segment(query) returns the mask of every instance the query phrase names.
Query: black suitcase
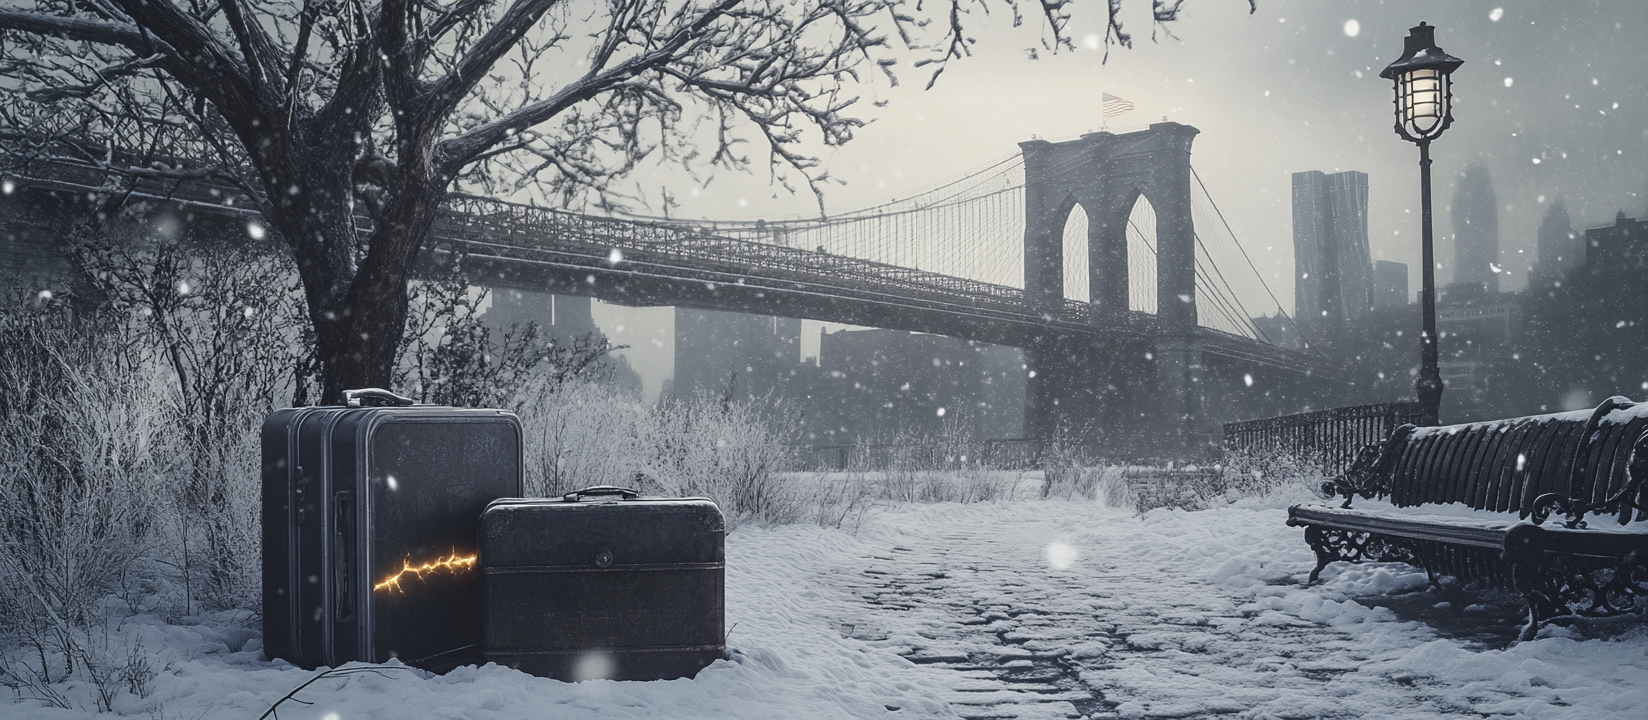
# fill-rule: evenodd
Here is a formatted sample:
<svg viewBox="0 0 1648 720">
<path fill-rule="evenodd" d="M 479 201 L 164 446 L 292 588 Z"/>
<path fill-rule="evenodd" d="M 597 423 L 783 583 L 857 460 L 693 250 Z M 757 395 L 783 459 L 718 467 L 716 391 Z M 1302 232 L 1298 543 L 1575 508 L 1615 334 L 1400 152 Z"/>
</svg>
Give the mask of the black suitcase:
<svg viewBox="0 0 1648 720">
<path fill-rule="evenodd" d="M 600 485 L 554 499 L 505 499 L 492 502 L 481 516 L 480 558 L 485 659 L 536 675 L 571 681 L 588 679 L 647 680 L 689 677 L 725 654 L 724 621 L 724 520 L 715 503 L 703 498 L 639 498 L 633 490 Z"/>
<path fill-rule="evenodd" d="M 382 662 L 393 659 L 438 672 L 479 660 L 481 634 L 475 540 L 479 513 L 495 498 L 523 495 L 522 431 L 517 417 L 505 411 L 420 405 L 381 390 L 347 392 L 350 405 L 282 409 L 268 416 L 262 428 L 263 616 L 265 654 L 310 669 L 353 661 Z"/>
</svg>

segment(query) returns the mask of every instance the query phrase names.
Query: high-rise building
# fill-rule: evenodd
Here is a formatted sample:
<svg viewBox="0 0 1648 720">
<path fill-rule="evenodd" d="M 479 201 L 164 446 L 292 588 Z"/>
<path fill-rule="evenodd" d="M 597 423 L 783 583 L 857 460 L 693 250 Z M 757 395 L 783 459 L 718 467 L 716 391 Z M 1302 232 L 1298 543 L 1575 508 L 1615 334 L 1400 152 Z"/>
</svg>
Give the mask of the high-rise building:
<svg viewBox="0 0 1648 720">
<path fill-rule="evenodd" d="M 1621 211 L 1616 216 L 1615 225 L 1585 230 L 1584 266 L 1594 276 L 1634 276 L 1640 285 L 1643 270 L 1648 267 L 1648 220 L 1632 220 Z"/>
<path fill-rule="evenodd" d="M 1293 233 L 1295 256 L 1295 316 L 1309 341 L 1329 341 L 1343 329 L 1346 323 L 1363 317 L 1373 305 L 1373 282 L 1368 237 L 1368 195 L 1367 174 L 1356 171 L 1346 171 L 1329 175 L 1319 171 L 1302 171 L 1292 175 Z"/>
<path fill-rule="evenodd" d="M 1026 375 L 1022 350 L 936 335 L 881 329 L 821 332 L 819 362 L 820 380 L 806 401 L 805 427 L 811 443 L 880 443 L 942 437 L 947 427 L 975 440 L 1019 437 L 1022 433 Z"/>
<path fill-rule="evenodd" d="M 801 320 L 795 319 L 678 307 L 675 311 L 673 395 L 685 399 L 699 393 L 721 395 L 731 388 L 736 399 L 761 398 L 769 392 L 781 391 L 800 363 Z"/>
<path fill-rule="evenodd" d="M 1455 247 L 1454 283 L 1474 283 L 1482 285 L 1491 293 L 1498 293 L 1498 250 L 1497 200 L 1487 169 L 1483 164 L 1477 163 L 1468 166 L 1462 175 L 1451 208 Z"/>
<path fill-rule="evenodd" d="M 1582 264 L 1585 258 L 1584 244 L 1579 235 L 1574 231 L 1563 201 L 1559 199 L 1552 203 L 1541 223 L 1537 237 L 1537 262 L 1530 281 L 1531 286 L 1544 287 L 1559 283 L 1567 271 Z"/>
<path fill-rule="evenodd" d="M 1409 303 L 1408 287 L 1409 287 L 1407 264 L 1381 260 L 1374 263 L 1373 272 L 1373 305 L 1377 307 L 1404 306 Z"/>
</svg>

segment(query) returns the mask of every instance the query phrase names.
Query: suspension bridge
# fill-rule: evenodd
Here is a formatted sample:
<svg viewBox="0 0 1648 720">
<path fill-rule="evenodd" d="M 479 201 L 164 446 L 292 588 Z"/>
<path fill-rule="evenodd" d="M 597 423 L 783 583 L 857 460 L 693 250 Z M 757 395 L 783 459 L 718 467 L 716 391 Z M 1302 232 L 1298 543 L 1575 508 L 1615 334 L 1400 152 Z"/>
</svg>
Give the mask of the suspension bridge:
<svg viewBox="0 0 1648 720">
<path fill-rule="evenodd" d="M 625 305 L 672 305 L 756 313 L 939 334 L 1025 349 L 1030 387 L 1027 432 L 1040 437 L 1066 424 L 1115 439 L 1142 433 L 1192 437 L 1228 416 L 1239 398 L 1250 414 L 1289 411 L 1309 402 L 1328 373 L 1320 356 L 1283 347 L 1252 320 L 1281 307 L 1188 161 L 1194 127 L 1164 122 L 1134 134 L 1095 133 L 1067 142 L 1027 141 L 1018 152 L 958 180 L 879 206 L 813 219 L 776 222 L 719 222 L 640 217 L 603 217 L 463 195 L 451 197 L 429 253 L 459 253 L 476 282 L 500 289 L 590 296 Z M 143 180 L 131 189 L 131 198 L 186 208 L 190 212 L 256 216 L 254 203 L 220 183 Z M 10 163 L 8 182 L 38 191 L 82 196 L 107 186 L 106 168 L 61 157 Z"/>
</svg>

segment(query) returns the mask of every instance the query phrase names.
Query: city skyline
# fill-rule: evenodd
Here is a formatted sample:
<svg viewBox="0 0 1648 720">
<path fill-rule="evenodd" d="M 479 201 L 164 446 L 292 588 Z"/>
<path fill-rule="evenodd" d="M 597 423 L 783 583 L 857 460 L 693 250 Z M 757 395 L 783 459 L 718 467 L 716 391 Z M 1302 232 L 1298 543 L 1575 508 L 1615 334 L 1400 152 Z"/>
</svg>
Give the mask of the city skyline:
<svg viewBox="0 0 1648 720">
<path fill-rule="evenodd" d="M 1017 152 L 1017 143 L 1034 137 L 1060 141 L 1102 128 L 1102 92 L 1132 101 L 1137 110 L 1109 120 L 1111 132 L 1125 132 L 1167 118 L 1199 128 L 1191 160 L 1282 303 L 1292 308 L 1290 173 L 1307 170 L 1367 172 L 1369 179 L 1369 236 L 1372 259 L 1405 263 L 1417 275 L 1419 208 L 1417 154 L 1391 131 L 1390 85 L 1376 73 L 1397 56 L 1407 29 L 1422 20 L 1438 26 L 1437 43 L 1467 63 L 1455 76 L 1455 126 L 1434 146 L 1440 284 L 1453 281 L 1454 249 L 1448 205 L 1461 172 L 1474 160 L 1485 163 L 1498 192 L 1502 290 L 1522 289 L 1537 256 L 1537 228 L 1551 201 L 1565 199 L 1576 231 L 1611 223 L 1616 211 L 1642 215 L 1648 145 L 1648 83 L 1629 48 L 1648 33 L 1648 9 L 1618 0 L 1551 5 L 1533 2 L 1465 2 L 1442 5 L 1406 0 L 1372 4 L 1261 0 L 1251 16 L 1246 3 L 1203 0 L 1186 5 L 1183 19 L 1152 43 L 1147 3 L 1127 3 L 1122 20 L 1135 36 L 1134 49 L 1113 48 L 1102 65 L 1102 17 L 1078 12 L 1071 26 L 1078 48 L 1029 60 L 1023 51 L 1040 37 L 1033 25 L 1014 31 L 1002 19 L 979 17 L 975 56 L 952 63 L 932 90 L 922 91 L 928 75 L 903 64 L 898 88 L 876 87 L 863 102 L 886 101 L 854 141 L 834 150 L 815 146 L 834 179 L 825 198 L 832 213 L 875 205 L 953 180 Z M 817 216 L 817 206 L 806 191 L 793 196 L 766 182 L 765 174 L 721 174 L 695 195 L 681 177 L 661 171 L 637 175 L 636 183 L 677 182 L 678 217 L 749 220 Z M 637 331 L 668 313 L 598 307 L 597 320 L 632 346 L 632 354 L 670 357 L 670 330 Z M 809 323 L 803 335 L 804 354 L 816 353 L 817 326 Z"/>
</svg>

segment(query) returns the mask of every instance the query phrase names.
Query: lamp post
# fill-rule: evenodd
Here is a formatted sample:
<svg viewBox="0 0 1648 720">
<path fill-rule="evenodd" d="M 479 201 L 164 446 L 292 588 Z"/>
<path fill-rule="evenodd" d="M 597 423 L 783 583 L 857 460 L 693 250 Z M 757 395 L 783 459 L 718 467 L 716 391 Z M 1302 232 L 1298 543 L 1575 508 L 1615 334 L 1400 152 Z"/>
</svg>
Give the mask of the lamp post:
<svg viewBox="0 0 1648 720">
<path fill-rule="evenodd" d="M 1383 70 L 1379 76 L 1394 81 L 1396 117 L 1395 130 L 1402 138 L 1418 145 L 1420 152 L 1422 211 L 1422 282 L 1421 297 L 1423 330 L 1421 338 L 1421 368 L 1415 387 L 1425 424 L 1436 425 L 1439 421 L 1439 408 L 1443 385 L 1438 366 L 1431 198 L 1430 143 L 1451 125 L 1451 73 L 1464 63 L 1435 45 L 1434 27 L 1422 22 L 1409 30 L 1402 56 Z"/>
</svg>

